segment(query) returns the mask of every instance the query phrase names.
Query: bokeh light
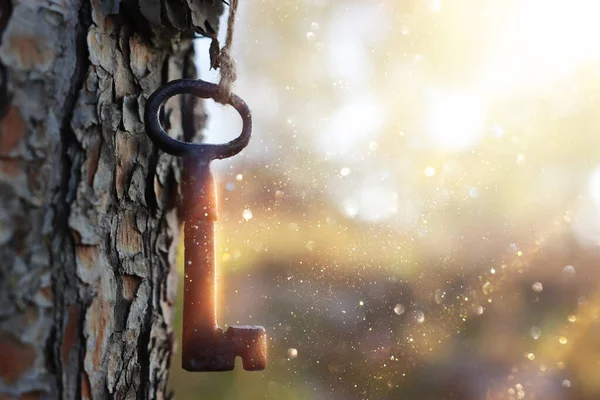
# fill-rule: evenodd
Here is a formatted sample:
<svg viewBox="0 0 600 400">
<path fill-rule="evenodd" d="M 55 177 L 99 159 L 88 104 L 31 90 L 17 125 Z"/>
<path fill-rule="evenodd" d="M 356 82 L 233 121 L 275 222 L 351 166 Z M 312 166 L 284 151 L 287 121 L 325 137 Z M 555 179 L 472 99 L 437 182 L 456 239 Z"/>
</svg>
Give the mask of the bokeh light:
<svg viewBox="0 0 600 400">
<path fill-rule="evenodd" d="M 450 150 L 460 150 L 467 149 L 476 142 L 479 137 L 483 132 L 485 117 L 485 111 L 483 101 L 470 93 L 462 92 L 452 92 L 448 93 L 435 91 L 432 91 L 431 98 L 432 96 L 428 118 L 428 123 L 432 141 L 432 144 Z"/>
</svg>

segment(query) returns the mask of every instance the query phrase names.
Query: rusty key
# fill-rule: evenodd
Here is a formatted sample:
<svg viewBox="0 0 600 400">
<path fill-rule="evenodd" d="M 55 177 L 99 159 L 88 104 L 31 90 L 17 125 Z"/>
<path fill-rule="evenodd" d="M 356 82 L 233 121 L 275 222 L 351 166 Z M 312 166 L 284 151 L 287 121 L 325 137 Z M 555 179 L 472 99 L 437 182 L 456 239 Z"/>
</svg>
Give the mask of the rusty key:
<svg viewBox="0 0 600 400">
<path fill-rule="evenodd" d="M 246 103 L 236 95 L 232 95 L 229 104 L 235 108 L 241 116 L 243 124 L 241 136 L 225 144 L 200 144 L 183 142 L 170 137 L 164 132 L 157 115 L 162 104 L 172 96 L 185 93 L 204 98 L 214 98 L 217 91 L 217 85 L 199 80 L 175 80 L 158 89 L 147 100 L 144 118 L 147 133 L 156 146 L 165 152 L 183 158 L 182 193 L 183 198 L 181 206 L 184 216 L 185 273 L 182 348 L 182 367 L 189 371 L 223 371 L 234 370 L 235 356 L 241 356 L 244 370 L 263 370 L 266 365 L 266 333 L 262 326 L 232 326 L 224 333 L 217 323 L 217 309 L 215 243 L 215 223 L 217 216 L 217 195 L 215 183 L 210 168 L 211 161 L 234 156 L 247 146 L 251 135 L 251 115 Z"/>
</svg>

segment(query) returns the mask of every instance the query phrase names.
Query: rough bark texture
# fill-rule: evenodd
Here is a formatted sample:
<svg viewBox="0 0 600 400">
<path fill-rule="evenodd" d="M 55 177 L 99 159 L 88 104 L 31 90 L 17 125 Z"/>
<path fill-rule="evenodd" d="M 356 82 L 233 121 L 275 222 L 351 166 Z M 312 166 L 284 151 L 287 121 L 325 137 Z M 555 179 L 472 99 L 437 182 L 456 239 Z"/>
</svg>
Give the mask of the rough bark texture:
<svg viewBox="0 0 600 400">
<path fill-rule="evenodd" d="M 161 84 L 193 72 L 191 39 L 171 27 L 185 28 L 190 18 L 182 0 L 160 5 L 159 0 L 140 0 L 141 4 L 79 0 L 16 0 L 0 51 L 0 57 L 8 71 L 12 102 L 7 116 L 0 122 L 0 399 L 64 398 L 165 398 L 169 362 L 173 344 L 171 317 L 175 286 L 174 252 L 179 226 L 175 205 L 180 170 L 176 160 L 156 150 L 144 133 L 142 117 L 146 97 Z M 195 120 L 181 122 L 181 105 L 175 98 L 165 109 L 165 124 L 172 136 L 194 136 Z"/>
</svg>

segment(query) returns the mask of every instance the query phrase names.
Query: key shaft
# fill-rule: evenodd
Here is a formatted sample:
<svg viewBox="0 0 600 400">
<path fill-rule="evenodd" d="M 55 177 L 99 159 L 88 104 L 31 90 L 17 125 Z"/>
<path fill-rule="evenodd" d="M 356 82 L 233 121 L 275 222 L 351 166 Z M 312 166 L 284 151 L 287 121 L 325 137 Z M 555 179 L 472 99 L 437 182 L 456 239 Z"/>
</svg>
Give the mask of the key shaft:
<svg viewBox="0 0 600 400">
<path fill-rule="evenodd" d="M 215 222 L 217 218 L 217 196 L 215 183 L 208 163 L 199 162 L 194 156 L 184 157 L 184 177 L 182 183 L 184 225 L 185 269 L 182 350 L 183 369 L 194 371 L 224 371 L 234 369 L 235 356 L 241 356 L 245 370 L 263 370 L 266 362 L 266 336 L 264 328 L 256 326 L 231 327 L 224 334 L 217 322 L 217 274 L 215 252 Z"/>
<path fill-rule="evenodd" d="M 189 354 L 189 344 L 197 340 L 209 340 L 217 329 L 216 285 L 215 232 L 215 223 L 217 216 L 215 183 L 208 164 L 198 164 L 197 161 L 188 157 L 184 162 L 184 178 L 182 182 L 182 191 L 183 199 L 182 210 L 184 218 L 184 249 L 185 267 L 184 293 L 183 350 L 184 354 Z"/>
</svg>

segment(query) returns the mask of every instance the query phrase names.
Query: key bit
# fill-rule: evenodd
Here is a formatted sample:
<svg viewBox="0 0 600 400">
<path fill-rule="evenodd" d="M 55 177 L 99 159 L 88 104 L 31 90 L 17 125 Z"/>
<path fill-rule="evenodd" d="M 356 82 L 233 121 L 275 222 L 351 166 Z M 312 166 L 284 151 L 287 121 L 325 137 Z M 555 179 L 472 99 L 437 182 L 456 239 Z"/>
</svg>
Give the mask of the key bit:
<svg viewBox="0 0 600 400">
<path fill-rule="evenodd" d="M 266 332 L 262 326 L 232 326 L 224 333 L 217 323 L 217 275 L 215 253 L 215 222 L 217 218 L 217 194 L 215 182 L 210 169 L 211 160 L 230 157 L 238 153 L 248 144 L 251 133 L 251 117 L 247 105 L 239 97 L 232 95 L 229 103 L 241 114 L 243 125 L 241 136 L 228 143 L 216 145 L 187 143 L 169 137 L 164 131 L 158 119 L 159 107 L 169 98 L 177 94 L 189 93 L 202 98 L 213 98 L 217 91 L 217 85 L 198 80 L 179 80 L 170 82 L 153 93 L 147 101 L 144 118 L 147 134 L 161 150 L 183 158 L 183 171 L 181 189 L 183 199 L 181 205 L 184 221 L 185 268 L 182 347 L 182 367 L 189 371 L 224 371 L 233 370 L 236 356 L 241 357 L 244 369 L 251 371 L 264 369 L 266 365 Z"/>
</svg>

